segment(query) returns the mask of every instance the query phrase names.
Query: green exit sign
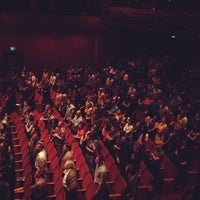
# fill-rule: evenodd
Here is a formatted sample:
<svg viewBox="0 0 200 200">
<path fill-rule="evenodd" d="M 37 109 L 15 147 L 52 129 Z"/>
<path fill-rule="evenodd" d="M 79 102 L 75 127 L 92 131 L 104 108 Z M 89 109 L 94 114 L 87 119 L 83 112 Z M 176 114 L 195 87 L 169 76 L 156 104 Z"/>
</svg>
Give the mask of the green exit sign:
<svg viewBox="0 0 200 200">
<path fill-rule="evenodd" d="M 11 51 L 15 51 L 16 49 L 17 48 L 13 46 L 11 47 L 10 48 Z"/>
</svg>

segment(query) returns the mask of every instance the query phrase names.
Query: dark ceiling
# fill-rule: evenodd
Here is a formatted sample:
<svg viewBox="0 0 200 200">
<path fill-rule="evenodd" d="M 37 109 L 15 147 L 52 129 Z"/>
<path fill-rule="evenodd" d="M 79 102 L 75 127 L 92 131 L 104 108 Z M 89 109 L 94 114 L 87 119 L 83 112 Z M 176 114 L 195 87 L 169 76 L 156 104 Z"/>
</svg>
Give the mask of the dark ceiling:
<svg viewBox="0 0 200 200">
<path fill-rule="evenodd" d="M 123 30 L 137 30 L 143 32 L 156 33 L 168 36 L 175 33 L 179 39 L 185 39 L 200 40 L 200 0 L 122 0 L 50 0 L 0 0 L 0 11 L 3 12 L 7 11 L 10 12 L 23 12 L 36 14 L 43 19 L 43 14 L 57 14 L 61 16 L 56 18 L 61 20 L 59 21 L 52 21 L 52 25 L 55 29 L 50 28 L 47 30 L 52 31 L 57 30 L 63 22 L 63 27 L 68 27 L 63 21 L 63 15 L 70 17 L 71 16 L 94 16 L 99 18 L 107 32 L 113 34 L 121 32 Z M 28 24 L 27 29 L 34 32 L 31 28 L 32 26 Z M 40 19 L 38 23 L 42 22 Z M 76 24 L 76 21 L 72 22 Z"/>
</svg>

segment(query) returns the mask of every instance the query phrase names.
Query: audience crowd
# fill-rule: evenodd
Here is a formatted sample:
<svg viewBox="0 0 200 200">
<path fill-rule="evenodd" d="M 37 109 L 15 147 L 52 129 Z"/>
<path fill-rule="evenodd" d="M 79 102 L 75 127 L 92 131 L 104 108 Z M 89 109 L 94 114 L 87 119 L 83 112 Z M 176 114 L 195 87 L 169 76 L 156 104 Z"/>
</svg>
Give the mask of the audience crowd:
<svg viewBox="0 0 200 200">
<path fill-rule="evenodd" d="M 72 160 L 73 156 L 70 145 L 66 143 L 64 122 L 68 125 L 82 149 L 95 181 L 101 185 L 105 178 L 104 173 L 102 181 L 97 176 L 97 162 L 105 172 L 106 170 L 101 157 L 98 143 L 98 139 L 102 140 L 115 160 L 128 185 L 127 195 L 134 195 L 134 189 L 141 175 L 138 171 L 141 159 L 146 164 L 153 176 L 153 181 L 150 185 L 157 194 L 161 194 L 163 179 L 160 169 L 161 161 L 166 153 L 179 170 L 176 180 L 176 187 L 185 186 L 187 179 L 187 171 L 193 157 L 200 159 L 200 116 L 199 87 L 193 84 L 184 70 L 178 72 L 169 66 L 169 58 L 163 57 L 155 58 L 148 56 L 141 56 L 136 59 L 115 63 L 109 63 L 101 68 L 94 68 L 88 65 L 78 67 L 70 66 L 61 73 L 59 70 L 51 72 L 45 68 L 38 76 L 24 67 L 21 74 L 13 74 L 7 79 L 1 79 L 0 89 L 1 93 L 0 154 L 1 167 L 0 176 L 1 185 L 0 196 L 5 195 L 9 196 L 14 180 L 10 180 L 9 176 L 13 171 L 13 158 L 9 131 L 8 116 L 14 111 L 18 112 L 22 118 L 29 147 L 32 167 L 35 173 L 35 185 L 40 177 L 45 186 L 45 172 L 47 164 L 47 154 L 40 136 L 39 122 L 34 119 L 33 112 L 36 109 L 43 113 L 42 118 L 50 134 L 50 138 L 54 143 L 63 171 L 64 177 L 68 175 L 70 169 L 72 173 L 72 180 L 75 185 L 71 191 L 65 181 L 63 184 L 69 195 L 68 199 L 75 198 L 76 181 L 75 183 L 76 174 Z M 53 113 L 55 109 L 60 113 L 64 121 L 58 121 Z M 41 104 L 35 101 L 34 93 L 39 93 L 42 97 Z M 150 140 L 154 142 L 154 148 L 146 149 L 146 143 Z M 53 100 L 51 97 L 51 90 L 57 92 Z M 99 191 L 105 189 L 100 187 Z"/>
<path fill-rule="evenodd" d="M 14 168 L 14 164 L 12 148 L 12 144 L 10 136 L 10 129 L 8 121 L 8 117 L 7 112 L 6 114 L 2 108 L 1 107 L 0 116 L 0 121 L 1 119 L 0 126 L 0 194 L 1 198 L 7 200 L 12 199 L 13 195 L 13 193 L 12 189 L 14 185 L 15 179 Z"/>
</svg>

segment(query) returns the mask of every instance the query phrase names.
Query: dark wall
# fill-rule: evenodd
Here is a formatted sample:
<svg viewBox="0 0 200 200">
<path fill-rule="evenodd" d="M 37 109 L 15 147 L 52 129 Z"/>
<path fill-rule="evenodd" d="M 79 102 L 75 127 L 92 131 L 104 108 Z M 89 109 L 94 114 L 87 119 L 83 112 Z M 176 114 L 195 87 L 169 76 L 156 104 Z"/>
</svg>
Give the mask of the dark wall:
<svg viewBox="0 0 200 200">
<path fill-rule="evenodd" d="M 137 56 L 138 52 L 169 53 L 173 55 L 180 66 L 189 65 L 199 66 L 200 60 L 197 52 L 200 52 L 200 46 L 198 42 L 187 40 L 188 41 L 179 40 L 179 36 L 174 40 L 164 34 L 151 32 L 139 31 L 133 29 L 135 28 L 128 29 L 116 27 L 114 29 L 102 27 L 102 20 L 100 17 L 86 16 L 70 16 L 54 14 L 28 13 L 15 13 L 1 12 L 0 15 L 0 71 L 1 75 L 3 74 L 4 62 L 3 53 L 9 51 L 10 46 L 15 46 L 17 52 L 23 52 L 24 65 L 32 71 L 38 73 L 45 67 L 51 69 L 63 68 L 72 65 L 82 65 L 87 64 L 96 66 L 100 66 L 109 61 L 114 57 L 119 59 L 122 57 L 132 57 Z"/>
<path fill-rule="evenodd" d="M 190 66 L 200 66 L 200 58 L 199 54 L 200 50 L 200 40 L 193 40 L 193 38 L 181 39 L 178 34 L 177 37 L 173 39 L 170 34 L 166 35 L 165 33 L 157 32 L 147 32 L 140 30 L 128 29 L 120 29 L 116 31 L 110 32 L 104 39 L 104 48 L 107 43 L 107 55 L 112 55 L 120 59 L 123 58 L 133 58 L 146 53 L 153 56 L 167 55 L 176 62 L 177 66 L 182 68 Z"/>
<path fill-rule="evenodd" d="M 1 46 L 0 48 L 1 52 L 8 51 L 10 46 L 16 46 L 16 51 L 23 52 L 24 56 L 24 65 L 35 71 L 37 68 L 44 67 L 50 68 L 61 67 L 69 65 L 90 64 L 94 64 L 94 54 L 95 36 L 90 36 L 83 34 L 78 34 L 56 35 L 48 35 L 44 34 L 38 35 L 25 35 L 5 34 L 1 35 Z"/>
<path fill-rule="evenodd" d="M 81 65 L 83 64 L 96 65 L 98 61 L 99 43 L 98 35 L 100 24 L 99 18 L 93 17 L 70 17 L 58 15 L 49 15 L 25 14 L 1 13 L 0 20 L 1 29 L 0 34 L 0 54 L 1 52 L 0 62 L 1 70 L 4 66 L 3 57 L 3 53 L 9 51 L 10 46 L 15 46 L 17 52 L 22 52 L 24 55 L 24 65 L 31 70 L 37 73 L 40 72 L 43 67 L 46 67 L 50 69 L 61 68 L 71 65 Z"/>
</svg>

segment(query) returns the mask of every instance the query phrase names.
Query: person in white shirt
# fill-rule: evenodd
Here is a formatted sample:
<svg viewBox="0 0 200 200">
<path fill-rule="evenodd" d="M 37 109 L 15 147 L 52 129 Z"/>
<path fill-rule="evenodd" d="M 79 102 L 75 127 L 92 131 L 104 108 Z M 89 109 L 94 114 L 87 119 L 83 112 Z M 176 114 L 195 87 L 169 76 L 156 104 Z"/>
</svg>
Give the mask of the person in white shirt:
<svg viewBox="0 0 200 200">
<path fill-rule="evenodd" d="M 126 123 L 123 128 L 123 131 L 128 135 L 130 132 L 131 134 L 131 130 L 132 131 L 134 127 L 131 121 L 130 117 L 127 117 L 127 119 Z"/>
<path fill-rule="evenodd" d="M 94 183 L 96 183 L 97 187 L 96 192 L 95 190 L 95 195 L 94 199 L 97 200 L 108 200 L 109 198 L 108 194 L 108 190 L 106 186 L 107 177 L 107 173 L 108 173 L 105 165 L 104 162 L 103 156 L 99 155 L 97 155 L 95 160 L 96 166 L 94 173 Z"/>
<path fill-rule="evenodd" d="M 81 112 L 81 110 L 77 110 L 75 115 L 73 119 L 71 121 L 71 126 L 70 127 L 73 133 L 75 134 L 78 127 L 79 123 L 83 122 L 83 118 Z"/>
<path fill-rule="evenodd" d="M 56 81 L 56 76 L 53 71 L 50 76 L 49 82 L 49 86 L 52 87 L 55 85 Z"/>
<path fill-rule="evenodd" d="M 66 110 L 64 118 L 67 123 L 69 124 L 70 122 L 73 118 L 73 114 L 75 114 L 75 106 L 72 104 L 70 99 L 68 98 L 67 97 L 66 104 Z"/>
<path fill-rule="evenodd" d="M 47 161 L 47 153 L 45 149 L 44 144 L 42 141 L 38 141 L 38 143 L 36 145 L 35 149 L 38 153 L 36 155 L 35 162 L 35 166 L 36 170 L 41 171 L 45 171 L 47 166 L 46 167 Z"/>
<path fill-rule="evenodd" d="M 57 123 L 59 124 L 58 125 L 53 132 L 52 137 L 52 139 L 54 143 L 55 149 L 56 147 L 58 157 L 60 157 L 61 153 L 62 155 L 63 146 L 65 139 L 66 131 L 64 125 L 65 124 L 61 121 Z"/>
</svg>

